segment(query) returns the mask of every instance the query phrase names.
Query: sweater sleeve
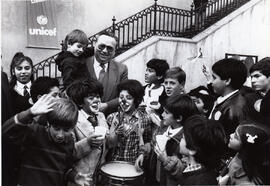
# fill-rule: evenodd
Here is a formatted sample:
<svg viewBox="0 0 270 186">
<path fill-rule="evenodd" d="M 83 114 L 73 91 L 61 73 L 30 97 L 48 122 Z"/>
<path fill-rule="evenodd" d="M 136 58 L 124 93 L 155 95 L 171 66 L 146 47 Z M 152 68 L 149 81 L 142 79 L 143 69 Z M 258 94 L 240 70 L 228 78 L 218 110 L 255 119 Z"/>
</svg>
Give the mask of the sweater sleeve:
<svg viewBox="0 0 270 186">
<path fill-rule="evenodd" d="M 23 143 L 27 136 L 31 134 L 33 131 L 33 126 L 32 119 L 33 121 L 33 116 L 30 111 L 30 109 L 27 110 L 17 114 L 16 115 L 5 122 L 2 129 L 3 134 L 3 138 L 5 138 L 11 142 L 19 145 Z"/>
</svg>

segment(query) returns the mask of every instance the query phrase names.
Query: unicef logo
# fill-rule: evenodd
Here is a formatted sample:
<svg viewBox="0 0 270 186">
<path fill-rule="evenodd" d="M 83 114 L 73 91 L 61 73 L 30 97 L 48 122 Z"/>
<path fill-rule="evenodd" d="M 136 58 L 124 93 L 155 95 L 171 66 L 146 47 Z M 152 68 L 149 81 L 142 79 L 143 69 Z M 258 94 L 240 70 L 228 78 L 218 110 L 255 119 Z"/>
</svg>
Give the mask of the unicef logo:
<svg viewBox="0 0 270 186">
<path fill-rule="evenodd" d="M 42 15 L 38 16 L 37 17 L 37 23 L 40 25 L 46 25 L 48 22 L 48 18 L 46 16 Z"/>
</svg>

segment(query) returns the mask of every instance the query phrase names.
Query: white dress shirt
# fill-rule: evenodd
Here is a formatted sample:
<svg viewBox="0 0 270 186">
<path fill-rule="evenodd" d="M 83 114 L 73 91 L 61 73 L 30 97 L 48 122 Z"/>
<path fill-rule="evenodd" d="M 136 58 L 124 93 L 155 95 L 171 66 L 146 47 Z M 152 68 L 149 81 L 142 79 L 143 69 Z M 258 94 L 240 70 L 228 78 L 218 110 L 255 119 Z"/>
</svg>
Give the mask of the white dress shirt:
<svg viewBox="0 0 270 186">
<path fill-rule="evenodd" d="M 19 95 L 24 96 L 24 87 L 27 86 L 27 89 L 25 90 L 27 90 L 30 96 L 30 88 L 32 83 L 30 80 L 27 84 L 23 84 L 18 81 L 16 81 L 16 83 L 14 87 L 14 89 Z"/>
<path fill-rule="evenodd" d="M 94 59 L 94 69 L 97 79 L 99 79 L 99 75 L 101 70 L 102 70 L 102 66 L 101 68 L 100 64 L 96 59 L 95 57 Z M 108 63 L 107 63 L 103 65 L 105 66 L 105 71 L 106 72 L 108 67 Z"/>
</svg>

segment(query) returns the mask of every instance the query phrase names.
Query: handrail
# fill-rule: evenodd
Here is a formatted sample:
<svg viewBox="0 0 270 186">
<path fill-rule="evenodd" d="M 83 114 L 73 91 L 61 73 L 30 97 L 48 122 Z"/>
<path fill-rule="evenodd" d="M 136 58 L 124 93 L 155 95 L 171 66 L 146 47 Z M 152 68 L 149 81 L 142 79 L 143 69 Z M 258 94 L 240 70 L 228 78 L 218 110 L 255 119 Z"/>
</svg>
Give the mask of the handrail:
<svg viewBox="0 0 270 186">
<path fill-rule="evenodd" d="M 111 26 L 89 37 L 89 45 L 93 46 L 99 34 L 104 31 L 108 31 L 112 32 L 117 36 L 119 41 L 116 50 L 116 56 L 122 53 L 143 41 L 155 35 L 190 38 L 202 31 L 244 4 L 251 0 L 212 0 L 195 8 L 193 3 L 191 6 L 191 10 L 185 10 L 159 5 L 157 5 L 157 0 L 153 0 L 156 2 L 151 6 L 115 24 L 116 19 L 113 17 Z M 58 71 L 55 59 L 59 53 L 58 53 L 42 61 L 34 66 L 34 72 L 35 78 L 46 75 L 53 77 L 60 77 L 62 73 Z"/>
</svg>

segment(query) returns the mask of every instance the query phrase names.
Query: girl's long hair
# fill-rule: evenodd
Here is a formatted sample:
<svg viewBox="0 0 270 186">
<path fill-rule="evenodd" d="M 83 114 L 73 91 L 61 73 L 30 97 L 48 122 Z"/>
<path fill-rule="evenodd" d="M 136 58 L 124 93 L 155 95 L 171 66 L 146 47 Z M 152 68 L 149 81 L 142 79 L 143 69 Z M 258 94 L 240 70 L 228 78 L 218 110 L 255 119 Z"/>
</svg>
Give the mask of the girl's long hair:
<svg viewBox="0 0 270 186">
<path fill-rule="evenodd" d="M 24 61 L 30 62 L 29 63 L 31 67 L 33 72 L 33 70 L 33 63 L 31 59 L 32 58 L 30 58 L 26 56 L 21 52 L 17 52 L 14 56 L 11 62 L 10 67 L 10 73 L 11 77 L 10 84 L 10 88 L 13 88 L 15 86 L 17 79 L 14 73 L 14 70 L 16 66 L 20 64 Z M 34 79 L 33 73 L 32 74 L 30 80 L 31 81 L 35 80 Z"/>
<path fill-rule="evenodd" d="M 239 152 L 240 157 L 242 161 L 242 165 L 245 172 L 250 180 L 254 182 L 256 184 L 269 184 L 269 176 L 266 175 L 269 174 L 270 168 L 270 156 L 269 152 L 270 144 L 269 135 L 264 128 L 257 125 L 251 124 L 246 124 L 244 125 L 240 125 L 237 129 L 237 131 L 240 137 L 241 144 L 241 148 Z"/>
</svg>

